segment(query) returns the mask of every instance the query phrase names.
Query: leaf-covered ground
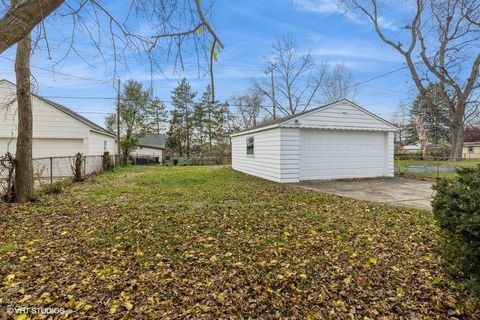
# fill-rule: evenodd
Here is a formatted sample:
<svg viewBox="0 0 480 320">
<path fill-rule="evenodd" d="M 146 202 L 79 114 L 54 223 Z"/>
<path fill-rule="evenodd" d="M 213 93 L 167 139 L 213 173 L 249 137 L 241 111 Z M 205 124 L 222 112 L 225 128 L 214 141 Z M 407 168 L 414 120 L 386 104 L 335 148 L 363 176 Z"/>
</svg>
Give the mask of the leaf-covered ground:
<svg viewBox="0 0 480 320">
<path fill-rule="evenodd" d="M 442 277 L 434 252 L 436 228 L 430 213 L 320 194 L 270 182 L 237 173 L 225 167 L 130 167 L 75 185 L 59 195 L 43 195 L 38 203 L 27 205 L 0 205 L 0 319 L 7 318 L 6 306 L 63 307 L 69 311 L 63 317 L 92 319 L 247 318 L 350 319 L 399 319 L 474 318 L 478 316 L 474 309 L 463 303 L 459 291 L 450 287 Z"/>
</svg>

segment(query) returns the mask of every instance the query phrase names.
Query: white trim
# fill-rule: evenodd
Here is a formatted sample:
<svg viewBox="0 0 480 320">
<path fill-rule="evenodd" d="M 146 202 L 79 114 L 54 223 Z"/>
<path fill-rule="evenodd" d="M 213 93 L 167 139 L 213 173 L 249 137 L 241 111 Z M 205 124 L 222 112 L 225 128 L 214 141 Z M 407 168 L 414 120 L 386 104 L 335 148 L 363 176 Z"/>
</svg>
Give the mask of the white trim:
<svg viewBox="0 0 480 320">
<path fill-rule="evenodd" d="M 249 134 L 258 132 L 272 129 L 280 127 L 279 126 L 279 124 L 274 124 L 272 125 L 271 125 L 259 128 L 249 130 L 240 132 L 238 133 L 231 134 L 230 137 L 240 136 L 243 135 L 247 135 Z"/>
</svg>

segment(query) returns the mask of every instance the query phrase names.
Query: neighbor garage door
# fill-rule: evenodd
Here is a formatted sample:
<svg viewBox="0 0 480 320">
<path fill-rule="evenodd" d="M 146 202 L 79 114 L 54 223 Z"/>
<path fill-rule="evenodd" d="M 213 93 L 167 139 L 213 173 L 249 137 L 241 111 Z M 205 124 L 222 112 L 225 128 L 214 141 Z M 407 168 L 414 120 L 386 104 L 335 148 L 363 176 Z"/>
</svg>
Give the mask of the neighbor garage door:
<svg viewBox="0 0 480 320">
<path fill-rule="evenodd" d="M 302 129 L 301 135 L 300 174 L 300 180 L 331 179 L 372 177 L 384 176 L 384 170 L 386 151 L 386 134 L 382 132 L 358 131 L 322 130 L 310 130 Z"/>
</svg>

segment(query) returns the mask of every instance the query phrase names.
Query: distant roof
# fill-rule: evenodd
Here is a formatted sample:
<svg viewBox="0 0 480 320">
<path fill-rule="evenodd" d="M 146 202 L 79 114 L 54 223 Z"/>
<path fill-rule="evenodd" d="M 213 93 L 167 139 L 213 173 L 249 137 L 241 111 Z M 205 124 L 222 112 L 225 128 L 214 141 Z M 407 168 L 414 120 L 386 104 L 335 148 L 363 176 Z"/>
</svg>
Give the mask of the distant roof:
<svg viewBox="0 0 480 320">
<path fill-rule="evenodd" d="M 163 134 L 144 134 L 143 136 L 139 137 L 139 139 L 138 146 L 151 148 L 158 149 L 165 149 L 165 135 Z"/>
<path fill-rule="evenodd" d="M 363 110 L 377 118 L 385 122 L 394 127 L 396 126 L 382 118 L 375 115 L 347 99 L 341 99 L 341 100 L 330 103 L 298 113 L 280 118 L 269 120 L 262 123 L 258 125 L 238 131 L 232 134 L 237 136 L 237 134 L 266 127 L 273 125 L 280 124 L 287 121 L 321 109 L 328 107 L 341 102 L 345 102 L 355 106 Z"/>
<path fill-rule="evenodd" d="M 480 141 L 476 141 L 478 142 L 464 142 L 464 146 L 475 146 L 480 145 Z"/>
<path fill-rule="evenodd" d="M 94 130 L 111 136 L 115 136 L 113 133 L 102 127 L 98 125 L 70 109 L 65 106 L 33 93 L 32 92 L 32 96 L 33 96 L 50 105 L 60 111 L 72 117 L 81 122 L 89 127 Z M 0 82 L 7 82 L 13 86 L 17 86 L 9 80 L 3 79 Z"/>
</svg>

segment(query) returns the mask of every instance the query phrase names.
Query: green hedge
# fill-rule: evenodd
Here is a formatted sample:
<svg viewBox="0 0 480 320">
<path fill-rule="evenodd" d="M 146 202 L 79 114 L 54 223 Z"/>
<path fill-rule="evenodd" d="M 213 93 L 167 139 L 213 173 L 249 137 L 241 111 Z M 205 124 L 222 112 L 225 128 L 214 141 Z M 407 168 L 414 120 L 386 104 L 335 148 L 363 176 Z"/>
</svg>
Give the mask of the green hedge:
<svg viewBox="0 0 480 320">
<path fill-rule="evenodd" d="M 439 251 L 442 259 L 445 272 L 454 280 L 465 284 L 476 297 L 480 297 L 480 166 L 477 168 L 462 168 L 457 170 L 459 176 L 453 180 L 438 180 L 434 188 L 437 192 L 433 202 L 433 210 L 435 218 L 440 228 L 441 240 Z"/>
</svg>

